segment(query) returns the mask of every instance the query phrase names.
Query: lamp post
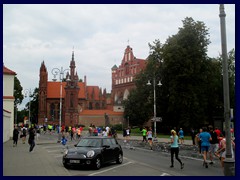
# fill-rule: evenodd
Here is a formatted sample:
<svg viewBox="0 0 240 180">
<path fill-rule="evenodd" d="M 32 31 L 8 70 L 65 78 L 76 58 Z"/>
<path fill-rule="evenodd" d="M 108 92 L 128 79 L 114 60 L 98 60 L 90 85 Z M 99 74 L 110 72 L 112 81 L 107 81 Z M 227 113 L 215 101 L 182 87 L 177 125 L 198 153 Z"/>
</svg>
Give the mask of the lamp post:
<svg viewBox="0 0 240 180">
<path fill-rule="evenodd" d="M 28 95 L 29 99 L 29 118 L 28 116 L 29 124 L 29 129 L 31 126 L 31 122 L 30 118 L 31 112 L 30 113 L 31 105 L 31 96 L 30 98 L 31 94 L 31 89 L 25 89 L 24 92 L 26 98 Z"/>
<path fill-rule="evenodd" d="M 62 69 L 57 68 L 53 68 L 52 70 L 52 74 L 54 75 L 53 81 L 55 82 L 57 80 L 56 76 L 59 75 L 60 83 L 60 105 L 59 110 L 60 108 L 59 117 L 59 131 L 58 140 L 58 144 L 61 140 L 61 132 L 60 134 L 61 130 L 62 116 L 62 83 L 64 75 L 65 70 L 66 71 L 69 71 L 69 69 L 63 69 L 63 67 L 60 68 Z M 70 81 L 70 79 L 66 80 L 69 81 Z"/>
<path fill-rule="evenodd" d="M 224 9 L 224 5 L 222 4 L 220 4 L 219 11 L 220 11 L 219 18 L 220 16 L 221 34 L 222 52 L 222 56 L 223 62 L 222 60 L 223 76 L 223 81 L 224 101 L 224 118 L 225 122 L 226 142 L 226 157 L 224 161 L 224 174 L 227 176 L 234 176 L 235 174 L 235 170 L 234 166 L 235 162 L 234 158 L 232 158 L 231 143 L 230 120 L 231 122 L 230 115 L 230 109 L 229 90 L 228 72 L 227 51 L 226 32 L 225 18 L 226 16 Z"/>
<path fill-rule="evenodd" d="M 157 122 L 156 113 L 156 89 L 155 91 L 156 83 L 156 78 L 154 75 L 153 79 L 153 83 L 154 97 L 154 115 L 153 119 L 154 123 L 154 141 L 156 142 L 157 141 L 156 130 L 156 120 Z M 156 85 L 161 86 L 162 85 L 161 81 L 158 81 L 160 82 Z M 147 85 L 149 85 L 150 87 L 151 83 L 149 79 Z"/>
</svg>

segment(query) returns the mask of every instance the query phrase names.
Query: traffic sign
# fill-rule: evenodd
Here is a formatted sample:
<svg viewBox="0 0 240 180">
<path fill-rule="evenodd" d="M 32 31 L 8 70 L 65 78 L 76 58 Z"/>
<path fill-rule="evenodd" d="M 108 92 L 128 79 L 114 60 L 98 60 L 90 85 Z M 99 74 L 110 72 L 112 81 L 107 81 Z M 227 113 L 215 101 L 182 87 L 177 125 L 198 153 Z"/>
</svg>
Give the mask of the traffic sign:
<svg viewBox="0 0 240 180">
<path fill-rule="evenodd" d="M 153 121 L 159 122 L 162 122 L 162 117 L 156 117 L 151 119 Z"/>
</svg>

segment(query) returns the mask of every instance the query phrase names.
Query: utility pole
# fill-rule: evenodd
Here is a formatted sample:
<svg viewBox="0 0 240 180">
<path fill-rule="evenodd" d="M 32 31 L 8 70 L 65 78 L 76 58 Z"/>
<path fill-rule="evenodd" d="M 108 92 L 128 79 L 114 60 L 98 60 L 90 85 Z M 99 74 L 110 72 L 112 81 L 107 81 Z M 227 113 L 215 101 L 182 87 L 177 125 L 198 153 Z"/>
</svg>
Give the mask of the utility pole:
<svg viewBox="0 0 240 180">
<path fill-rule="evenodd" d="M 231 121 L 230 114 L 230 108 L 229 91 L 229 87 L 228 68 L 228 64 L 227 49 L 226 34 L 226 30 L 225 19 L 226 15 L 224 9 L 224 4 L 220 4 L 219 10 L 220 12 L 219 16 L 220 18 L 221 32 L 222 52 L 222 57 L 223 77 L 223 81 L 224 101 L 224 115 L 225 125 L 226 145 L 226 157 L 224 161 L 224 175 L 227 176 L 235 176 L 235 162 L 234 158 L 232 158 L 231 138 L 230 125 Z"/>
</svg>

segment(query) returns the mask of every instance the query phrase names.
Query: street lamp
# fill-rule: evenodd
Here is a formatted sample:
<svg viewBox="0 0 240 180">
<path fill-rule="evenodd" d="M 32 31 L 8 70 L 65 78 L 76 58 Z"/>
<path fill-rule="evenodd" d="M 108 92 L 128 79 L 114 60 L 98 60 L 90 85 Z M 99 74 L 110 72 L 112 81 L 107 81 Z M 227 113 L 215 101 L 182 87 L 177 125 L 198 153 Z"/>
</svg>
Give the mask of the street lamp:
<svg viewBox="0 0 240 180">
<path fill-rule="evenodd" d="M 230 109 L 229 90 L 228 71 L 228 64 L 227 59 L 228 61 L 227 52 L 226 32 L 225 17 L 226 15 L 224 9 L 224 4 L 220 4 L 219 10 L 220 12 L 219 16 L 220 18 L 221 39 L 222 49 L 222 57 L 223 81 L 224 102 L 224 118 L 225 122 L 226 142 L 226 157 L 224 161 L 224 174 L 227 176 L 234 176 L 235 174 L 235 169 L 234 167 L 235 161 L 232 155 L 231 147 L 230 122 L 231 122 L 230 115 Z"/>
<path fill-rule="evenodd" d="M 157 141 L 156 130 L 156 120 L 157 122 L 156 113 L 156 89 L 155 91 L 156 83 L 156 78 L 154 75 L 153 79 L 153 83 L 154 97 L 154 115 L 153 119 L 154 123 L 154 141 Z M 161 86 L 162 86 L 162 84 L 160 80 L 158 84 L 156 85 Z M 150 86 L 151 84 L 150 80 L 149 79 L 147 85 Z"/>
<path fill-rule="evenodd" d="M 31 112 L 30 114 L 31 102 L 31 96 L 30 98 L 31 94 L 31 89 L 25 89 L 24 92 L 26 98 L 28 95 L 29 99 L 29 119 L 28 117 L 29 123 L 29 129 L 31 126 L 31 122 L 30 118 Z"/>
<path fill-rule="evenodd" d="M 52 69 L 52 73 L 54 76 L 53 81 L 55 82 L 57 80 L 56 76 L 59 75 L 60 83 L 60 110 L 59 115 L 60 113 L 59 118 L 59 131 L 58 142 L 62 141 L 61 140 L 61 129 L 62 113 L 62 83 L 64 75 L 65 70 L 66 71 L 69 71 L 69 69 L 65 69 L 64 71 L 62 66 L 61 69 L 55 68 Z M 70 81 L 69 76 L 67 80 L 68 81 Z"/>
</svg>

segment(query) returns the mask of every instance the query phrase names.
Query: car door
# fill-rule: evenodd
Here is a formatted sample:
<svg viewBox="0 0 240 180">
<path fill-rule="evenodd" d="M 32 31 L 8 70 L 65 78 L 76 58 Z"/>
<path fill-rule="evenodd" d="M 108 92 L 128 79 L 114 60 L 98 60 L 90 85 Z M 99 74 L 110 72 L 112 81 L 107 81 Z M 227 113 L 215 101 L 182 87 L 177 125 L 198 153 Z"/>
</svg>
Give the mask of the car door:
<svg viewBox="0 0 240 180">
<path fill-rule="evenodd" d="M 107 146 L 108 147 L 104 147 L 103 150 L 103 157 L 105 162 L 108 162 L 112 160 L 114 155 L 113 152 L 112 144 L 111 139 L 107 138 L 104 138 L 103 141 L 103 146 Z"/>
</svg>

